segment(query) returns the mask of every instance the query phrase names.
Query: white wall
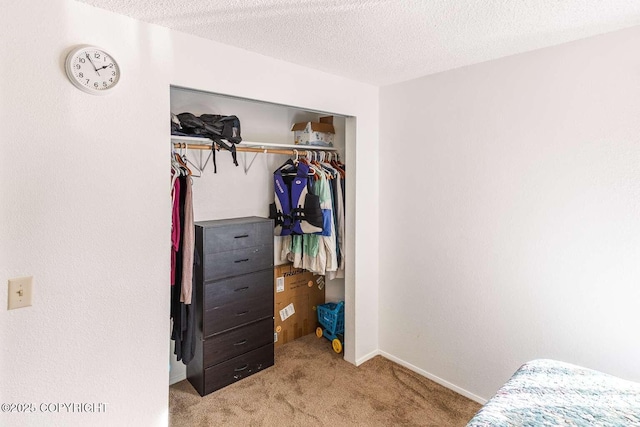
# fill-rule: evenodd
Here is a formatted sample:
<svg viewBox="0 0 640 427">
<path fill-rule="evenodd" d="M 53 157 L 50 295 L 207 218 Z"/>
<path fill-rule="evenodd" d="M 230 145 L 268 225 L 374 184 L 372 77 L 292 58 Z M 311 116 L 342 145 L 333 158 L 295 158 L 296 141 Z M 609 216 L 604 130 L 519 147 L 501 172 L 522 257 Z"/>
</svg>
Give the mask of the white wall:
<svg viewBox="0 0 640 427">
<path fill-rule="evenodd" d="M 172 84 L 357 116 L 357 143 L 346 141 L 352 179 L 347 193 L 354 216 L 349 220 L 354 232 L 348 237 L 350 269 L 346 282 L 349 331 L 345 357 L 352 362 L 377 349 L 377 327 L 377 270 L 369 267 L 371 259 L 377 259 L 377 198 L 378 92 L 376 88 L 146 24 L 69 0 L 33 1 L 4 3 L 0 24 L 0 231 L 0 284 L 20 275 L 35 275 L 34 307 L 10 311 L 0 310 L 0 368 L 2 372 L 1 402 L 107 402 L 107 413 L 0 414 L 1 425 L 166 425 L 168 404 L 169 254 L 170 206 L 168 195 L 168 136 L 169 88 Z M 66 79 L 63 68 L 65 55 L 73 46 L 85 43 L 103 46 L 117 58 L 124 72 L 120 87 L 109 97 L 94 97 L 78 91 Z M 6 307 L 6 290 L 0 293 L 0 307 Z"/>
<path fill-rule="evenodd" d="M 640 380 L 640 343 L 638 339 L 638 304 L 640 300 L 640 122 L 640 27 L 477 65 L 382 88 L 380 102 L 380 221 L 381 227 L 380 344 L 382 351 L 482 398 L 488 398 L 523 363 L 534 358 L 554 358 L 580 364 L 636 381 Z"/>
</svg>

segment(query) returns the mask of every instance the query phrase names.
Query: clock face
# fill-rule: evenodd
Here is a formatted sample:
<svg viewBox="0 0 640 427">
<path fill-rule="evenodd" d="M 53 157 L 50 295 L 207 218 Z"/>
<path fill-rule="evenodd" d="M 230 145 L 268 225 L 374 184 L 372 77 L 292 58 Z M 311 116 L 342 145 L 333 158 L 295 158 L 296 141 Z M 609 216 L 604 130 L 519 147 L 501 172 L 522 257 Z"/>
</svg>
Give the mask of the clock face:
<svg viewBox="0 0 640 427">
<path fill-rule="evenodd" d="M 67 55 L 66 66 L 67 76 L 76 87 L 88 93 L 96 94 L 100 95 L 109 93 L 109 90 L 116 86 L 120 78 L 120 70 L 116 61 L 107 53 L 103 50 L 99 48 L 91 46 L 85 46 L 75 49 Z"/>
</svg>

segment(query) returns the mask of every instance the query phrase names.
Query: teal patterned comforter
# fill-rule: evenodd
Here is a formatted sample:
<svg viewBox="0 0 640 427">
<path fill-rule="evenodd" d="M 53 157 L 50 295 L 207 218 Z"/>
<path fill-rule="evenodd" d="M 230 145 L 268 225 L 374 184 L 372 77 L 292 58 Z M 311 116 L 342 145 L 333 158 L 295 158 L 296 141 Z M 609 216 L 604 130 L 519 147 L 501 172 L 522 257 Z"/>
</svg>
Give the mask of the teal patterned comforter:
<svg viewBox="0 0 640 427">
<path fill-rule="evenodd" d="M 524 365 L 513 375 L 468 423 L 467 427 L 482 427 L 486 426 L 499 427 L 516 426 L 520 427 L 549 426 L 590 426 L 617 427 L 640 426 L 640 384 L 624 380 L 596 371 L 562 362 L 541 359 L 532 361 Z"/>
</svg>

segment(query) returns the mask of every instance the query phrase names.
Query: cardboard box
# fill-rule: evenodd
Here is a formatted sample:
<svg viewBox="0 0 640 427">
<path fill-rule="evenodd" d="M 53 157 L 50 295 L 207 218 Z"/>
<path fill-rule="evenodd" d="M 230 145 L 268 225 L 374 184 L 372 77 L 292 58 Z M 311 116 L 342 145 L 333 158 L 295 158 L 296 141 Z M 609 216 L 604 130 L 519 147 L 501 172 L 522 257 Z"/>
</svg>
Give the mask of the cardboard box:
<svg viewBox="0 0 640 427">
<path fill-rule="evenodd" d="M 335 133 L 335 129 L 333 125 L 333 116 L 329 116 L 325 117 L 321 117 L 319 122 L 305 122 L 295 123 L 291 129 L 294 133 L 294 143 L 298 145 L 332 146 Z"/>
<path fill-rule="evenodd" d="M 315 329 L 319 326 L 316 309 L 317 305 L 325 303 L 325 276 L 319 276 L 305 270 L 294 268 L 291 263 L 274 267 L 274 282 L 275 286 L 274 293 L 275 308 L 274 315 L 274 346 L 277 347 L 311 333 L 315 333 Z"/>
</svg>

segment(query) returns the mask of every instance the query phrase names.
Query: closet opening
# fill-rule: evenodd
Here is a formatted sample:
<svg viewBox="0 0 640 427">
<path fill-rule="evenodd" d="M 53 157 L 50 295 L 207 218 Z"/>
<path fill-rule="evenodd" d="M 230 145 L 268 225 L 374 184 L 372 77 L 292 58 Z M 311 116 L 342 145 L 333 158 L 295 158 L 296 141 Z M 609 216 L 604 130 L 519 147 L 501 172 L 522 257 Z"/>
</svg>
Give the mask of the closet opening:
<svg viewBox="0 0 640 427">
<path fill-rule="evenodd" d="M 208 239 L 224 242 L 225 233 L 231 233 L 226 248 L 270 248 L 269 267 L 259 263 L 253 270 L 238 269 L 234 275 L 221 276 L 220 281 L 239 283 L 252 275 L 264 277 L 267 269 L 272 270 L 274 303 L 271 337 L 275 347 L 301 333 L 290 332 L 285 339 L 283 326 L 295 304 L 277 307 L 279 279 L 299 275 L 307 279 L 310 288 L 323 290 L 308 298 L 315 317 L 317 304 L 344 301 L 344 331 L 341 351 L 347 361 L 355 364 L 354 301 L 354 207 L 352 202 L 355 176 L 355 117 L 333 112 L 321 111 L 177 86 L 170 86 L 170 114 L 190 113 L 196 117 L 209 114 L 214 115 L 235 116 L 239 119 L 242 142 L 236 144 L 237 167 L 230 152 L 223 149 L 215 152 L 215 174 L 210 140 L 188 134 L 171 136 L 170 152 L 182 160 L 190 171 L 192 207 L 196 235 L 200 234 L 201 241 L 195 245 L 214 245 Z M 325 173 L 327 178 L 323 209 L 330 210 L 330 219 L 337 233 L 337 197 L 341 195 L 343 215 L 341 242 L 324 243 L 329 247 L 333 246 L 340 255 L 335 258 L 343 261 L 342 275 L 320 267 L 316 259 L 301 261 L 295 267 L 290 265 L 297 255 L 305 258 L 312 250 L 291 255 L 293 249 L 302 242 L 289 236 L 276 236 L 269 222 L 270 206 L 275 201 L 274 172 L 299 159 L 308 158 L 320 164 L 328 164 L 320 173 Z M 306 122 L 319 123 L 323 117 L 331 117 L 335 132 L 331 146 L 311 146 L 294 144 L 293 124 Z M 187 378 L 187 366 L 176 357 L 175 341 L 171 339 L 170 385 Z M 197 306 L 194 310 L 206 311 L 207 290 L 193 290 Z M 335 180 L 341 184 L 330 186 L 331 172 L 341 174 L 335 164 L 343 164 L 346 175 Z M 265 332 L 268 322 L 261 318 L 251 324 Z M 228 261 L 234 266 L 246 265 L 254 261 L 243 261 L 249 256 Z M 247 243 L 252 232 L 244 230 L 256 230 L 256 243 Z M 201 317 L 196 316 L 195 327 L 206 328 Z M 205 273 L 200 273 L 201 281 L 214 280 Z M 326 341 L 327 351 L 332 352 L 332 342 Z M 310 267 L 312 271 L 324 273 L 314 275 L 303 267 Z M 315 333 L 315 327 L 306 329 L 304 333 Z M 270 228 L 267 245 L 264 232 Z M 300 308 L 296 313 L 302 318 L 304 314 Z M 201 271 L 206 271 L 214 267 L 204 266 Z M 316 325 L 317 318 L 307 319 Z M 197 274 L 197 265 L 194 274 L 194 285 Z"/>
</svg>

